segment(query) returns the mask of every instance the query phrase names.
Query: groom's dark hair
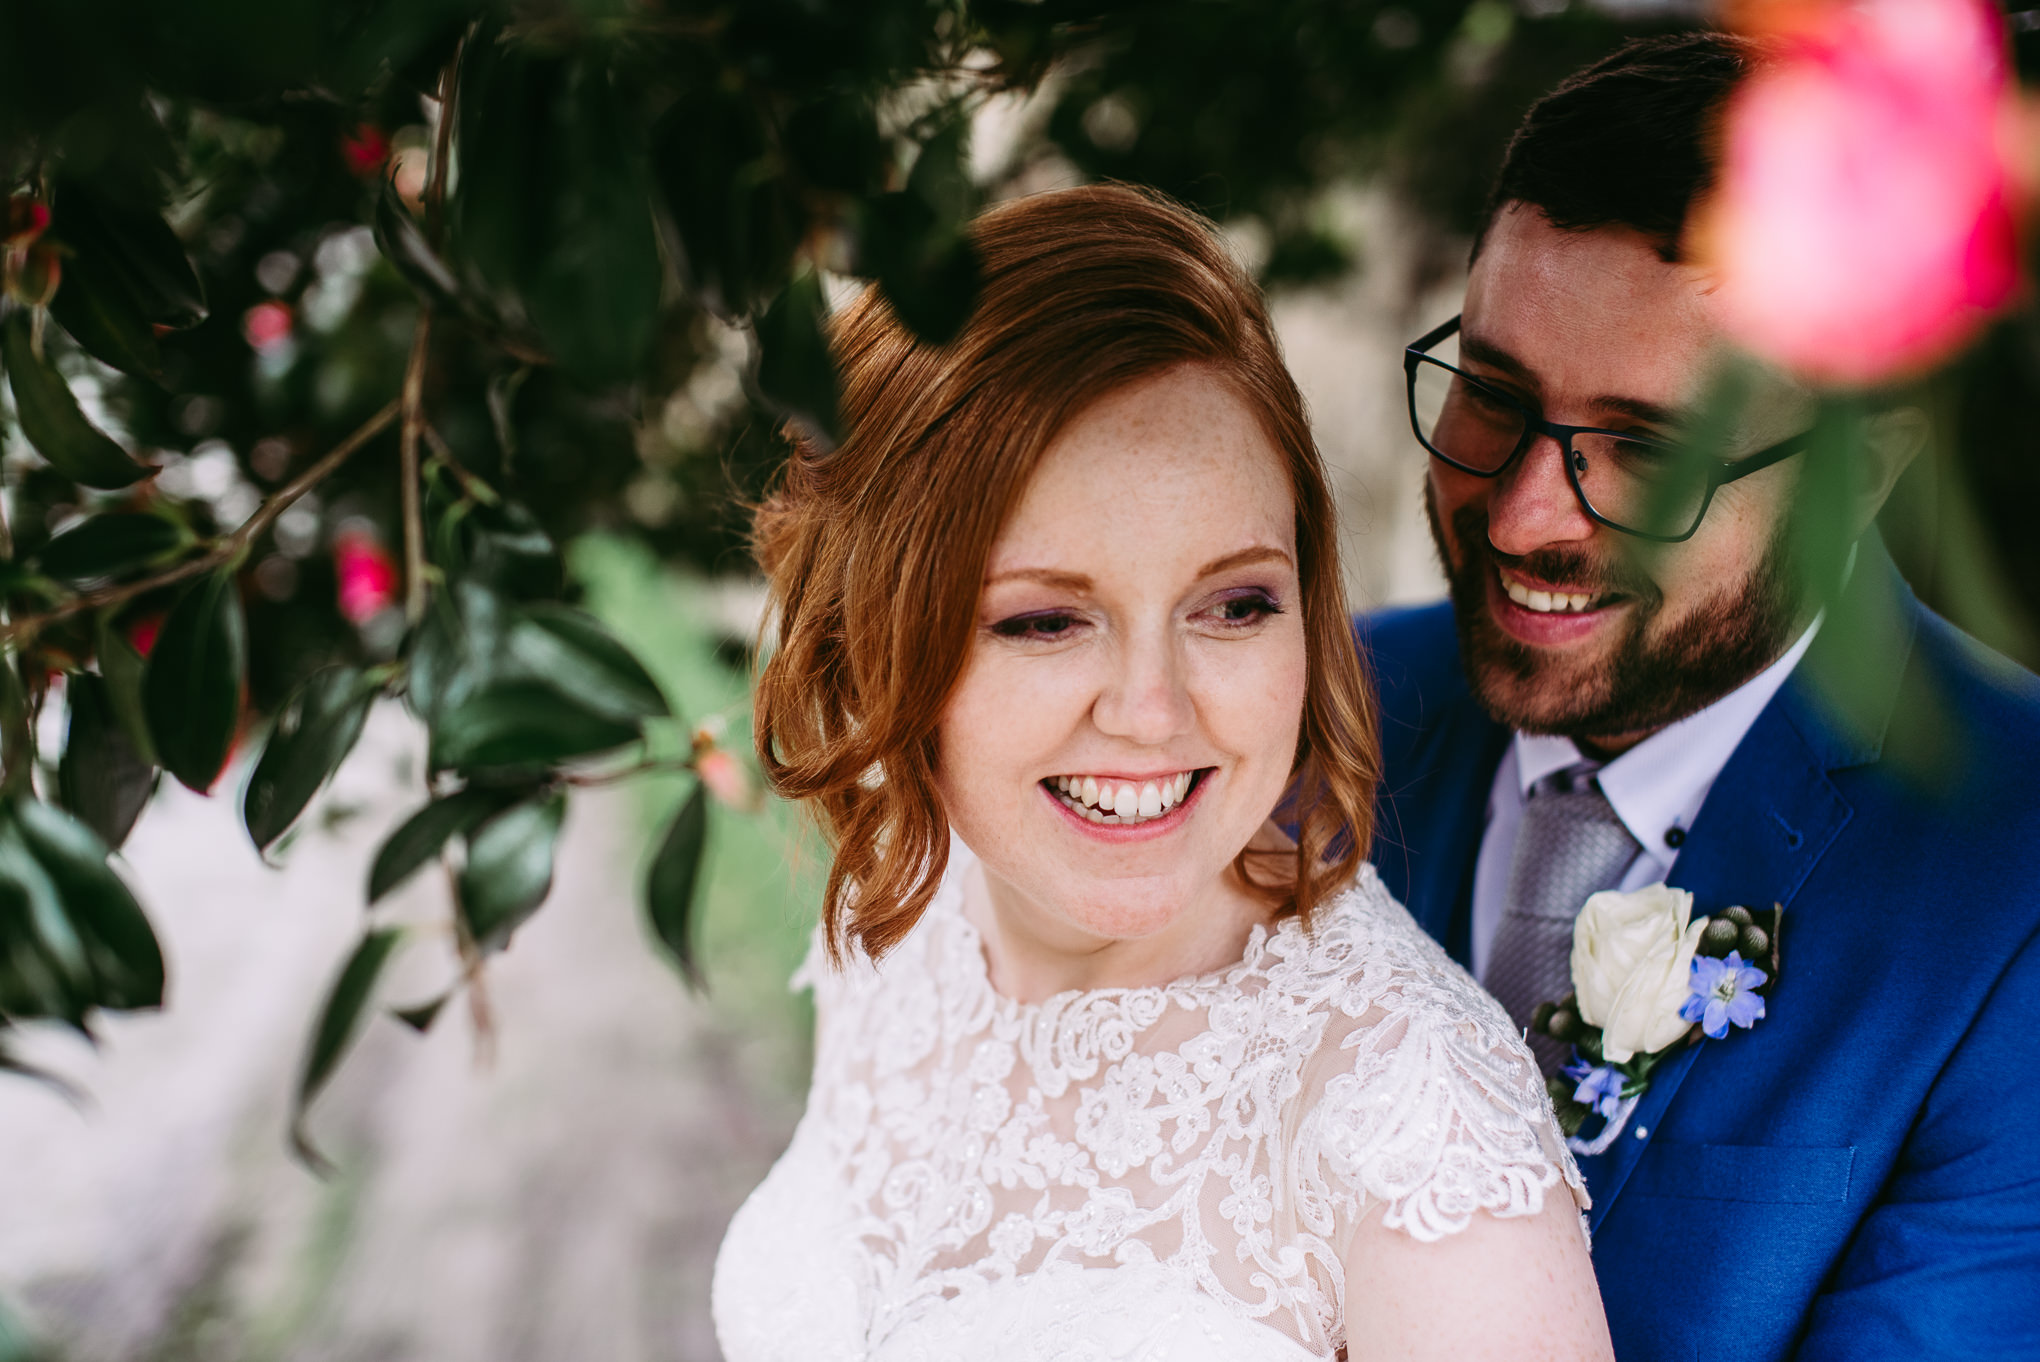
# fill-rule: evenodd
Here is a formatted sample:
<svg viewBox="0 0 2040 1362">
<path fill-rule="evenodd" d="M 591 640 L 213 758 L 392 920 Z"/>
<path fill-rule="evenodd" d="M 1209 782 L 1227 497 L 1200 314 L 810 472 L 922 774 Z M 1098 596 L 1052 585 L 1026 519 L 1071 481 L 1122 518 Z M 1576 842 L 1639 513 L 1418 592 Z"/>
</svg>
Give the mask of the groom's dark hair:
<svg viewBox="0 0 2040 1362">
<path fill-rule="evenodd" d="M 1573 75 L 1531 106 L 1509 143 L 1480 220 L 1471 255 L 1477 257 L 1488 228 L 1510 203 L 1520 202 L 1537 208 L 1555 227 L 1583 231 L 1614 226 L 1630 227 L 1652 240 L 1665 260 L 1677 260 L 1682 232 L 1694 199 L 1711 186 L 1716 169 L 1715 124 L 1730 93 L 1763 57 L 1763 47 L 1753 40 L 1719 32 L 1704 31 L 1637 39 Z"/>
</svg>

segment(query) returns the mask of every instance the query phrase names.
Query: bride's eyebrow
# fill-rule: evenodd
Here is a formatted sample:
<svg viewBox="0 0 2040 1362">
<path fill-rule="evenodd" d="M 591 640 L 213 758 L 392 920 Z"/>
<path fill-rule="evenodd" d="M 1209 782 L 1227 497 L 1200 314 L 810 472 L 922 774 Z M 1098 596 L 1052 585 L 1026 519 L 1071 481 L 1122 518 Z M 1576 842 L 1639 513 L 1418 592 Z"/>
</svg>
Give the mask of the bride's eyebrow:
<svg viewBox="0 0 2040 1362">
<path fill-rule="evenodd" d="M 1018 568 L 988 576 L 984 581 L 987 587 L 1014 581 L 1026 581 L 1061 589 L 1076 591 L 1089 591 L 1094 585 L 1093 579 L 1084 574 L 1045 568 Z M 1224 572 L 1271 561 L 1294 567 L 1288 552 L 1272 546 L 1256 545 L 1232 552 L 1206 563 L 1196 574 L 1201 579 Z"/>
</svg>

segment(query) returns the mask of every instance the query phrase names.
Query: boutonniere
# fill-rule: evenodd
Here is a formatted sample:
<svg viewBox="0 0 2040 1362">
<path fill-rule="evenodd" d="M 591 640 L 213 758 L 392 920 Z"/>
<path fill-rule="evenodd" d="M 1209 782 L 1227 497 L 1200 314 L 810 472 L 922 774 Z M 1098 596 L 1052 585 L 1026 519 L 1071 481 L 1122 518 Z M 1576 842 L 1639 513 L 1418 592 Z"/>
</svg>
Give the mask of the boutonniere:
<svg viewBox="0 0 2040 1362">
<path fill-rule="evenodd" d="M 1604 891 L 1589 898 L 1575 921 L 1571 968 L 1574 991 L 1562 1000 L 1542 1004 L 1533 1015 L 1532 1030 L 1574 1047 L 1572 1061 L 1547 1082 L 1560 1123 L 1576 1154 L 1602 1153 L 1620 1133 L 1659 1064 L 1684 1046 L 1726 1037 L 1733 1028 L 1749 1029 L 1766 1015 L 1765 992 L 1777 978 L 1782 904 L 1763 911 L 1731 906 L 1710 917 L 1692 918 L 1692 894 L 1660 883 L 1627 892 Z"/>
</svg>

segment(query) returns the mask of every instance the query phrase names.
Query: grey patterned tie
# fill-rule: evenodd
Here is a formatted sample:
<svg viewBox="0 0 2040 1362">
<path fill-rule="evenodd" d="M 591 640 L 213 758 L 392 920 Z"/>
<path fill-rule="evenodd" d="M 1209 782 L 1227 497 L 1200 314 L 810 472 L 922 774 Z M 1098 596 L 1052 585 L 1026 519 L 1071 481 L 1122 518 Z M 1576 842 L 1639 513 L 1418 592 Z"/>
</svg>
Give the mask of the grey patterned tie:
<svg viewBox="0 0 2040 1362">
<path fill-rule="evenodd" d="M 1616 886 L 1641 849 L 1598 788 L 1588 767 L 1577 766 L 1544 778 L 1533 786 L 1514 845 L 1503 913 L 1490 948 L 1485 983 L 1519 1027 L 1527 1027 L 1536 1006 L 1571 993 L 1570 964 L 1574 920 L 1588 895 Z M 1530 1044 L 1546 1076 L 1556 1073 L 1569 1049 L 1543 1036 L 1531 1035 Z"/>
</svg>

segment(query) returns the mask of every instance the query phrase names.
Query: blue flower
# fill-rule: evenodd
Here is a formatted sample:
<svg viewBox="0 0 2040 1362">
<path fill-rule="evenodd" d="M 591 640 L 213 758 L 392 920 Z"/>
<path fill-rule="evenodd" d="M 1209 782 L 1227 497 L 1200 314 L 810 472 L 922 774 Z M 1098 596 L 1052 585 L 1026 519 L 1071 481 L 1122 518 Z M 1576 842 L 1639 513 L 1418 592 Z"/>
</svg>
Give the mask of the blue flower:
<svg viewBox="0 0 2040 1362">
<path fill-rule="evenodd" d="M 1765 1001 L 1750 990 L 1763 986 L 1769 980 L 1765 971 L 1744 963 L 1738 951 L 1732 951 L 1725 959 L 1697 956 L 1692 960 L 1690 978 L 1691 993 L 1678 1014 L 1685 1020 L 1701 1022 L 1705 1035 L 1716 1040 L 1726 1036 L 1730 1024 L 1746 1029 L 1765 1016 Z"/>
<path fill-rule="evenodd" d="M 1577 1086 L 1573 1095 L 1574 1100 L 1587 1106 L 1610 1121 L 1617 1116 L 1621 1105 L 1625 1076 L 1613 1066 L 1591 1066 L 1575 1052 L 1575 1058 L 1560 1071 L 1566 1076 L 1574 1080 Z"/>
</svg>

